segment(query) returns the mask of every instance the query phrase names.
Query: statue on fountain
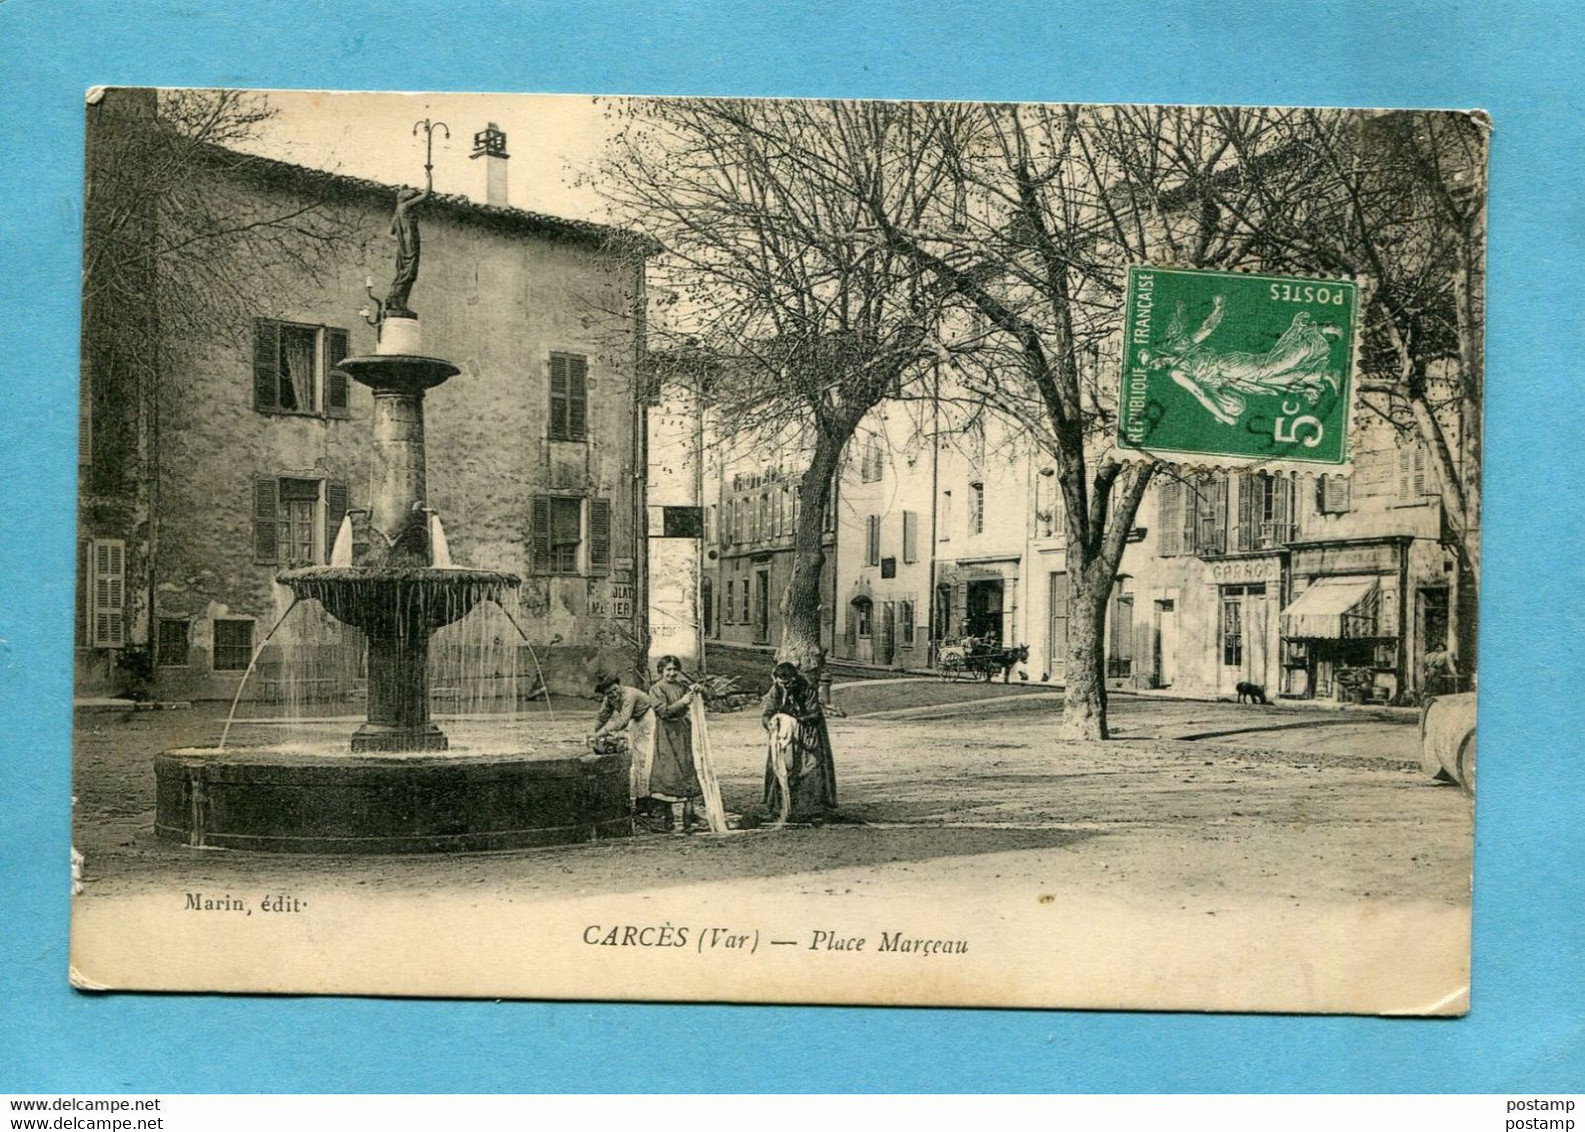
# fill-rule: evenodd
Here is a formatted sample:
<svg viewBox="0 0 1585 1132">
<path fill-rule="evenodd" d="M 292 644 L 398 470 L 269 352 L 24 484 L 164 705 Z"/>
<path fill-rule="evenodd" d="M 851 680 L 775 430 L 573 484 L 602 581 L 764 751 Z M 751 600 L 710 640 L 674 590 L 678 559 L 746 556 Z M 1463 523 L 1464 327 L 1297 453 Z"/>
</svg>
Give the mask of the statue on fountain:
<svg viewBox="0 0 1585 1132">
<path fill-rule="evenodd" d="M 390 230 L 397 242 L 394 277 L 382 307 L 386 317 L 416 318 L 416 314 L 408 307 L 409 296 L 418 276 L 421 250 L 420 231 L 414 209 L 432 194 L 432 174 L 429 174 L 424 189 L 405 186 L 399 191 Z"/>
</svg>

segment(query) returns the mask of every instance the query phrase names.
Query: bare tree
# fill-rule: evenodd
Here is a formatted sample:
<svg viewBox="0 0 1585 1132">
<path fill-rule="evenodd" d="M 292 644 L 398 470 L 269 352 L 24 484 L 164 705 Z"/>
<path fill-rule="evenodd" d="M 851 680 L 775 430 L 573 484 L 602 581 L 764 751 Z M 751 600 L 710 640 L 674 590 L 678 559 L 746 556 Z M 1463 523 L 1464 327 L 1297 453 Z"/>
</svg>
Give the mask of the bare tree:
<svg viewBox="0 0 1585 1132">
<path fill-rule="evenodd" d="M 1451 545 L 1459 556 L 1463 575 L 1462 653 L 1472 658 L 1474 593 L 1478 584 L 1481 421 L 1484 368 L 1483 346 L 1486 167 L 1489 123 L 1482 115 L 1447 112 L 1340 113 L 1298 109 L 1274 116 L 1267 129 L 1278 136 L 1277 150 L 1301 157 L 1284 165 L 1250 158 L 1256 148 L 1240 122 L 1223 112 L 1229 135 L 1243 159 L 1243 187 L 1255 193 L 1250 211 L 1240 216 L 1242 226 L 1273 266 L 1351 274 L 1367 283 L 1361 390 L 1406 435 L 1415 437 L 1431 458 Z"/>
<path fill-rule="evenodd" d="M 912 229 L 945 184 L 946 170 L 921 163 L 916 108 L 895 105 L 723 100 L 653 100 L 619 105 L 624 124 L 615 138 L 599 184 L 617 215 L 665 246 L 649 277 L 656 300 L 649 328 L 651 339 L 687 363 L 662 367 L 674 377 L 691 373 L 719 419 L 741 437 L 804 447 L 809 462 L 799 481 L 793 567 L 780 603 L 783 629 L 777 656 L 809 669 L 820 665 L 822 522 L 846 446 L 865 415 L 930 355 L 942 291 L 920 285 L 925 273 L 914 258 L 878 244 L 863 228 L 871 210 Z"/>
<path fill-rule="evenodd" d="M 1254 245 L 1219 199 L 1247 203 L 1252 191 L 1236 185 L 1235 157 L 1226 128 L 1213 112 L 1204 109 L 987 105 L 922 107 L 920 165 L 955 187 L 938 195 L 917 226 L 899 223 L 881 200 L 872 197 L 866 219 L 880 246 L 915 263 L 967 308 L 973 332 L 939 346 L 965 386 L 1023 423 L 1054 458 L 1062 495 L 1069 585 L 1067 688 L 1060 731 L 1065 738 L 1106 738 L 1104 619 L 1124 548 L 1155 467 L 1147 458 L 1118 457 L 1115 447 L 1117 371 L 1125 267 L 1134 261 L 1231 268 L 1254 262 Z"/>
</svg>

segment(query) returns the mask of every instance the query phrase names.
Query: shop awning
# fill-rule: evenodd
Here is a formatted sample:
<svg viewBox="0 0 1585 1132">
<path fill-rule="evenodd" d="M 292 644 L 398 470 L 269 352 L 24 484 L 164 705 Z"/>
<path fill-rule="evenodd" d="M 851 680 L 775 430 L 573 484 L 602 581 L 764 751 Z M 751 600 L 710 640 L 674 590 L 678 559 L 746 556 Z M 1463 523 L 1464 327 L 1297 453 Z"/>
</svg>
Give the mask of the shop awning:
<svg viewBox="0 0 1585 1132">
<path fill-rule="evenodd" d="M 1281 612 L 1281 635 L 1291 638 L 1332 639 L 1368 638 L 1378 636 L 1378 582 L 1372 578 L 1324 578 L 1318 580 Z"/>
</svg>

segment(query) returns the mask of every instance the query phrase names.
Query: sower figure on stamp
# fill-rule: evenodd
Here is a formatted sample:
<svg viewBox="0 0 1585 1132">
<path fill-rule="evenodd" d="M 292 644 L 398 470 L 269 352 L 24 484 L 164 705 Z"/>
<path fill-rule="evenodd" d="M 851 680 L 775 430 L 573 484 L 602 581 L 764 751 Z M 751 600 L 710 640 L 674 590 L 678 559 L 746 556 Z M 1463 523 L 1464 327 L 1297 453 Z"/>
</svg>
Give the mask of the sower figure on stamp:
<svg viewBox="0 0 1585 1132">
<path fill-rule="evenodd" d="M 790 820 L 820 824 L 832 816 L 837 800 L 833 753 L 817 688 L 790 662 L 781 662 L 774 667 L 772 686 L 762 701 L 762 722 L 767 732 L 768 747 L 763 799 L 773 821 L 780 826 Z"/>
<path fill-rule="evenodd" d="M 1246 394 L 1302 394 L 1308 404 L 1315 404 L 1326 390 L 1337 392 L 1342 372 L 1332 364 L 1330 339 L 1342 336 L 1339 327 L 1317 323 L 1309 311 L 1298 312 L 1276 343 L 1265 353 L 1218 350 L 1203 344 L 1223 320 L 1225 301 L 1220 294 L 1213 299 L 1213 309 L 1198 330 L 1190 334 L 1183 307 L 1179 304 L 1162 348 L 1158 352 L 1142 351 L 1140 361 L 1151 368 L 1167 368 L 1173 381 L 1192 394 L 1211 415 L 1225 425 L 1236 425 L 1246 409 Z"/>
</svg>

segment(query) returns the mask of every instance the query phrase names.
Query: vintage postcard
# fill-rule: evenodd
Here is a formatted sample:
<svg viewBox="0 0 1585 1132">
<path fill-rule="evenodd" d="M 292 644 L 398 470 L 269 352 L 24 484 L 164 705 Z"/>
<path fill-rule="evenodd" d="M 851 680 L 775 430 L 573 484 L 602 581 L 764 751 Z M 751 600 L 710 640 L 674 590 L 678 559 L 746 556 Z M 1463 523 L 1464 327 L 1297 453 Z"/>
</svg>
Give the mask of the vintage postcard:
<svg viewBox="0 0 1585 1132">
<path fill-rule="evenodd" d="M 1488 120 L 1467 112 L 122 89 L 88 93 L 76 647 L 72 982 L 83 989 L 1396 1014 L 1458 1014 L 1468 1009 Z"/>
</svg>

